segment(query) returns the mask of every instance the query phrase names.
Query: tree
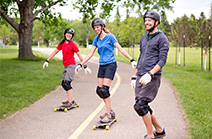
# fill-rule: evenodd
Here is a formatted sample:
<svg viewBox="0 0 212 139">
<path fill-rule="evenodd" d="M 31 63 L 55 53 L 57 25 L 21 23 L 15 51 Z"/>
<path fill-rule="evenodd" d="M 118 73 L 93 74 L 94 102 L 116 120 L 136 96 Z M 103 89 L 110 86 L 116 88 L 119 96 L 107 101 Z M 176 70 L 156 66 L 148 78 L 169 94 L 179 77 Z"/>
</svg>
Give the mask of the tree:
<svg viewBox="0 0 212 139">
<path fill-rule="evenodd" d="M 37 45 L 38 43 L 38 47 L 40 43 L 43 39 L 43 29 L 44 29 L 43 25 L 41 21 L 35 21 L 35 23 L 33 29 L 33 39 L 36 43 Z"/>
<path fill-rule="evenodd" d="M 5 25 L 3 25 L 0 29 L 0 37 L 3 41 L 3 46 L 8 45 L 9 44 L 10 34 L 11 36 L 10 29 Z"/>
<path fill-rule="evenodd" d="M 158 28 L 162 30 L 166 35 L 167 36 L 169 37 L 170 36 L 171 28 L 167 19 L 167 17 L 165 13 L 163 14 L 161 14 L 161 23 L 160 23 Z"/>
<path fill-rule="evenodd" d="M 57 14 L 51 12 L 51 7 L 57 4 L 61 6 L 65 5 L 67 0 L 1 0 L 0 7 L 0 14 L 17 32 L 19 36 L 19 53 L 18 57 L 21 58 L 28 58 L 35 57 L 32 52 L 32 32 L 33 24 L 35 19 L 38 19 L 42 21 L 46 24 L 50 23 L 52 24 L 56 24 L 58 20 L 56 19 Z M 97 0 L 77 0 L 77 1 L 74 5 L 77 9 L 78 7 L 80 11 L 84 16 L 83 21 L 87 21 L 85 19 L 90 18 L 88 17 L 94 18 L 96 14 L 95 15 L 95 10 L 99 4 L 101 7 L 102 13 L 101 11 L 100 17 L 105 17 L 110 16 L 110 12 L 114 7 L 116 3 L 116 2 L 120 2 L 121 0 L 106 0 L 101 3 Z M 140 9 L 143 5 L 144 9 L 148 9 L 151 5 L 158 9 L 162 9 L 162 10 L 166 8 L 170 9 L 170 2 L 174 2 L 176 0 L 154 0 L 150 1 L 136 0 L 131 1 L 129 0 L 123 0 L 126 3 L 132 3 L 136 5 L 137 5 Z M 20 21 L 16 22 L 11 16 L 11 14 L 15 15 L 16 17 L 20 17 Z M 58 13 L 59 17 L 62 15 Z M 1 19 L 0 19 L 1 22 L 3 20 Z"/>
<path fill-rule="evenodd" d="M 18 57 L 21 58 L 28 58 L 35 57 L 32 52 L 32 35 L 33 23 L 39 13 L 41 17 L 41 18 L 45 16 L 52 17 L 54 16 L 49 12 L 48 8 L 52 7 L 52 6 L 58 4 L 56 3 L 64 4 L 64 1 L 62 0 L 52 1 L 54 0 L 48 0 L 44 1 L 40 0 L 1 0 L 0 9 L 0 13 L 3 18 L 18 32 L 19 36 L 19 53 Z M 10 11 L 11 9 L 16 11 L 15 14 L 17 15 L 18 11 L 20 14 L 20 19 L 19 23 L 14 21 L 15 20 L 8 15 L 10 15 Z M 18 8 L 19 9 L 15 8 L 15 4 L 17 4 Z M 14 7 L 10 9 L 9 8 L 10 6 Z M 51 19 L 54 20 L 54 18 Z"/>
</svg>

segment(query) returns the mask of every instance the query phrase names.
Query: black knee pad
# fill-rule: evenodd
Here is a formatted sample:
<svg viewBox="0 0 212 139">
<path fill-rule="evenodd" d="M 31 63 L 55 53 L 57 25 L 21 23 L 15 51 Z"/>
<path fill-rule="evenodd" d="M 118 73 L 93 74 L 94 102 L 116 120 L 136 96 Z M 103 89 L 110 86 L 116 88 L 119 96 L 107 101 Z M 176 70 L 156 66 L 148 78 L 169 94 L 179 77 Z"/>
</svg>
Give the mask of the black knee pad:
<svg viewBox="0 0 212 139">
<path fill-rule="evenodd" d="M 150 109 L 148 105 L 148 102 L 146 101 L 141 100 L 137 100 L 134 106 L 135 111 L 136 111 L 139 116 L 143 116 L 147 114 L 148 113 Z"/>
<path fill-rule="evenodd" d="M 101 91 L 101 87 L 97 86 L 96 90 L 96 94 L 97 93 L 99 97 L 102 97 Z"/>
<path fill-rule="evenodd" d="M 109 86 L 102 85 L 104 86 L 101 87 L 97 86 L 96 92 L 100 98 L 105 99 L 109 97 L 110 95 L 109 90 Z"/>
<path fill-rule="evenodd" d="M 62 80 L 62 84 L 61 84 L 64 89 L 65 90 L 67 91 L 73 88 L 71 86 L 71 81 Z"/>
</svg>

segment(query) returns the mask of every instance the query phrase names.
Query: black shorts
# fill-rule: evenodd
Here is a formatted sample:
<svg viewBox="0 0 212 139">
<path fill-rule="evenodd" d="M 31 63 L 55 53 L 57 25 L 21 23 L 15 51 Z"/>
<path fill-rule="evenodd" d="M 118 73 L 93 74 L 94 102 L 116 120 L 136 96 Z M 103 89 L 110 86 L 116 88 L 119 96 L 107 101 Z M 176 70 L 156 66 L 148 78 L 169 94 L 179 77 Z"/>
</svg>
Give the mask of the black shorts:
<svg viewBox="0 0 212 139">
<path fill-rule="evenodd" d="M 117 67 L 117 63 L 115 62 L 116 63 L 111 63 L 104 65 L 100 65 L 99 68 L 97 77 L 100 78 L 108 78 L 112 80 L 113 80 L 116 72 Z"/>
</svg>

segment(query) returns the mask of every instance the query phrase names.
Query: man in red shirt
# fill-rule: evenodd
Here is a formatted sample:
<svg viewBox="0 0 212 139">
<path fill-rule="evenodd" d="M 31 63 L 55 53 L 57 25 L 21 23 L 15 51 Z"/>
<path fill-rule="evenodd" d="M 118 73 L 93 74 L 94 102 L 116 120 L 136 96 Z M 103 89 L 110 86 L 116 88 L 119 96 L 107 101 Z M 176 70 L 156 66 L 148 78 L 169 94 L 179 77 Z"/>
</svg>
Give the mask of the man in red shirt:
<svg viewBox="0 0 212 139">
<path fill-rule="evenodd" d="M 46 67 L 48 67 L 48 62 L 62 49 L 63 59 L 64 70 L 62 76 L 63 79 L 61 84 L 67 94 L 68 100 L 64 102 L 62 102 L 64 107 L 68 107 L 72 105 L 76 105 L 76 103 L 73 98 L 72 93 L 72 89 L 71 82 L 73 81 L 75 72 L 76 62 L 74 57 L 74 53 L 76 53 L 80 60 L 81 61 L 83 61 L 83 58 L 77 46 L 73 41 L 72 39 L 74 36 L 74 30 L 71 28 L 67 28 L 64 33 L 64 39 L 59 43 L 57 47 L 54 51 L 45 62 L 43 65 L 43 69 Z M 86 73 L 91 73 L 91 70 L 86 66 L 84 66 L 84 69 Z M 76 72 L 78 72 L 77 70 Z"/>
</svg>

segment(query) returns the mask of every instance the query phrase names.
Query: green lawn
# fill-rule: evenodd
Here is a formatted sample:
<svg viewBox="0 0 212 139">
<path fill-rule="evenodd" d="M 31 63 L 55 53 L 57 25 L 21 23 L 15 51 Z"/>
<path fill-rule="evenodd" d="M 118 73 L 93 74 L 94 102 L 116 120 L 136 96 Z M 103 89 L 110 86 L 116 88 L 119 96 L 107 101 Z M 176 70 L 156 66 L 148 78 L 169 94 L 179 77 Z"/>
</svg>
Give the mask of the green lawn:
<svg viewBox="0 0 212 139">
<path fill-rule="evenodd" d="M 62 73 L 63 68 L 61 60 L 55 59 L 55 58 L 51 60 L 48 69 L 43 70 L 42 66 L 45 60 L 49 56 L 43 55 L 37 52 L 33 53 L 38 57 L 33 60 L 21 60 L 17 59 L 18 51 L 16 47 L 4 48 L 1 47 L 0 50 L 0 97 L 0 118 L 1 120 L 19 110 L 30 105 L 32 103 L 43 97 L 51 91 L 55 89 L 61 83 L 61 79 Z M 186 115 L 189 122 L 189 133 L 191 134 L 191 138 L 196 139 L 212 139 L 212 107 L 211 109 L 212 101 L 212 72 L 204 71 L 201 70 L 200 53 L 200 49 L 192 48 L 186 48 L 186 67 L 182 66 L 183 64 L 183 56 L 181 59 L 181 65 L 175 65 L 175 48 L 171 47 L 169 53 L 168 59 L 166 64 L 163 70 L 163 76 L 171 82 L 176 91 Z M 139 53 L 139 48 L 137 47 L 134 49 L 126 48 L 126 51 L 133 56 L 133 58 L 137 61 Z M 129 60 L 119 53 L 116 59 L 126 63 L 130 63 Z M 81 54 L 88 54 L 89 49 L 84 48 L 80 48 Z M 96 52 L 95 55 L 99 55 Z"/>
<path fill-rule="evenodd" d="M 35 55 L 37 55 L 37 58 L 33 60 L 21 60 L 17 59 L 18 51 L 16 47 L 10 48 L 2 48 L 1 46 L 0 51 L 0 89 L 0 118 L 1 120 L 19 110 L 23 108 L 28 106 L 39 99 L 43 97 L 51 91 L 55 89 L 61 82 L 63 68 L 61 60 L 55 59 L 51 60 L 51 64 L 49 64 L 49 68 L 45 70 L 42 69 L 42 66 L 45 60 L 49 56 L 39 54 L 38 52 L 34 52 Z"/>
</svg>

